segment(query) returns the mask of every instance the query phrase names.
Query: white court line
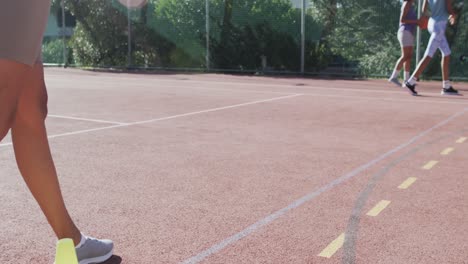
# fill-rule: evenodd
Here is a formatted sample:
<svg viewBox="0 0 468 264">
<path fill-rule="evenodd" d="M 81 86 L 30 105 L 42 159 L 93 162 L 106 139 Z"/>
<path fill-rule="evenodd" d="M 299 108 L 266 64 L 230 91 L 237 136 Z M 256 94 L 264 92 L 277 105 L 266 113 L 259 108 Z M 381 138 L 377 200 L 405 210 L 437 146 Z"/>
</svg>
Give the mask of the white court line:
<svg viewBox="0 0 468 264">
<path fill-rule="evenodd" d="M 238 87 L 241 86 L 266 87 L 286 88 L 284 87 L 292 88 L 310 88 L 334 90 L 353 91 L 371 92 L 380 93 L 401 93 L 406 90 L 401 89 L 401 90 L 394 89 L 384 90 L 360 89 L 352 88 L 337 88 L 321 86 L 316 86 L 307 84 L 300 86 L 292 83 L 286 84 L 257 83 L 245 82 L 236 82 L 208 81 L 186 80 L 169 79 L 159 78 L 147 78 L 146 81 L 166 82 L 170 82 L 171 84 L 178 83 L 192 83 L 205 85 L 210 84 L 229 85 Z M 103 83 L 109 83 L 108 80 L 114 80 L 119 79 L 119 80 L 135 82 L 137 80 L 141 80 L 141 78 L 135 78 L 119 76 L 90 76 L 89 81 Z M 58 78 L 57 81 L 63 81 L 63 78 Z M 433 93 L 439 95 L 441 94 L 435 93 Z M 334 83 L 329 83 L 332 85 Z"/>
<path fill-rule="evenodd" d="M 301 95 L 322 97 L 341 98 L 361 99 L 370 100 L 374 100 L 378 99 L 379 101 L 400 102 L 423 103 L 453 104 L 458 105 L 468 105 L 468 99 L 466 102 L 452 101 L 446 97 L 441 96 L 439 93 L 427 93 L 424 95 L 434 95 L 438 98 L 442 99 L 446 99 L 447 101 L 428 100 L 424 98 L 413 99 L 395 98 L 382 98 L 366 96 L 341 95 L 335 94 L 313 93 L 301 93 Z M 291 92 L 283 92 L 262 90 L 240 89 L 222 88 L 200 87 L 191 87 L 179 85 L 165 85 L 164 88 L 190 89 L 209 90 L 217 91 L 221 92 L 224 91 L 228 91 L 242 93 L 254 93 L 281 94 L 285 95 L 287 94 L 291 94 Z M 133 87 L 152 89 L 156 87 L 152 87 L 143 85 L 135 85 L 131 87 Z M 413 98 L 415 96 L 406 96 L 409 94 L 407 92 L 402 90 L 402 92 L 397 94 Z"/>
<path fill-rule="evenodd" d="M 100 123 L 105 123 L 119 125 L 124 125 L 129 123 L 125 123 L 112 121 L 103 120 L 93 119 L 84 118 L 67 116 L 59 115 L 50 115 L 49 113 L 48 117 L 65 119 L 74 120 L 84 121 Z"/>
<path fill-rule="evenodd" d="M 97 128 L 91 129 L 82 130 L 60 134 L 48 136 L 49 139 L 87 133 L 98 131 L 106 130 L 121 127 L 126 127 L 143 124 L 173 119 L 183 117 L 191 116 L 199 114 L 212 112 L 229 109 L 256 104 L 275 101 L 290 98 L 301 96 L 301 94 L 293 94 L 287 96 L 277 97 L 263 100 L 259 100 L 245 103 L 238 104 L 222 107 L 215 108 L 199 111 L 176 115 L 160 118 L 129 123 Z M 0 145 L 0 147 L 11 146 L 13 143 L 4 143 Z"/>
<path fill-rule="evenodd" d="M 65 133 L 48 136 L 49 139 L 57 138 L 62 137 L 74 135 L 83 134 L 92 132 L 106 130 L 121 127 L 126 127 L 131 125 L 129 124 L 124 124 L 120 125 L 116 125 L 104 127 L 96 128 L 92 129 L 80 130 L 78 131 Z"/>
<path fill-rule="evenodd" d="M 356 168 L 350 172 L 338 178 L 316 190 L 304 196 L 285 207 L 271 214 L 251 225 L 239 232 L 223 240 L 218 243 L 194 256 L 187 259 L 180 263 L 185 264 L 193 264 L 201 262 L 206 258 L 216 253 L 230 245 L 235 243 L 240 240 L 255 232 L 259 229 L 269 224 L 287 213 L 303 204 L 312 200 L 323 193 L 332 189 L 337 186 L 358 175 L 363 171 L 367 169 L 397 152 L 414 143 L 421 138 L 430 133 L 434 130 L 444 125 L 468 111 L 466 107 L 464 110 L 453 115 L 432 127 L 420 133 L 404 143 L 368 162 Z"/>
<path fill-rule="evenodd" d="M 399 90 L 394 88 L 390 88 L 389 90 L 374 90 L 370 89 L 348 88 L 331 87 L 317 86 L 306 84 L 302 86 L 298 86 L 294 84 L 265 84 L 257 83 L 235 82 L 206 81 L 187 80 L 167 79 L 154 78 L 149 79 L 148 77 L 148 81 L 152 80 L 160 82 L 169 82 L 173 85 L 168 85 L 172 87 L 178 87 L 172 84 L 175 82 L 186 83 L 213 84 L 241 86 L 265 87 L 288 88 L 295 88 L 299 89 L 304 88 L 308 88 L 324 90 L 340 91 L 359 92 L 394 94 L 407 94 L 407 91 L 402 89 Z M 101 79 L 107 79 L 115 81 L 116 78 L 112 77 L 102 76 L 90 76 L 97 78 L 92 82 L 107 83 L 109 82 Z M 122 80 L 129 81 L 133 81 L 138 80 L 137 78 L 121 77 L 116 77 Z M 428 92 L 421 95 L 426 95 L 435 96 L 439 98 L 444 98 L 438 93 L 430 93 Z M 291 92 L 272 91 L 268 91 L 268 93 L 277 93 L 286 94 Z M 244 90 L 247 91 L 267 93 L 267 91 L 262 91 Z M 222 88 L 221 90 L 226 90 L 241 91 L 243 90 L 227 89 Z M 305 93 L 300 94 L 309 95 L 315 95 L 317 94 Z M 202 88 L 211 89 L 205 87 L 194 87 L 197 88 Z M 185 86 L 181 86 L 181 88 L 188 88 Z M 452 103 L 455 104 L 464 104 L 462 103 Z M 143 86 L 141 85 L 133 85 L 136 86 Z M 80 88 L 72 88 L 75 89 L 82 89 Z"/>
<path fill-rule="evenodd" d="M 401 102 L 422 103 L 434 103 L 447 104 L 464 105 L 468 105 L 468 101 L 464 103 L 463 102 L 443 101 L 430 100 L 422 99 L 414 99 L 390 98 L 386 98 L 370 97 L 362 96 L 340 95 L 317 94 L 307 93 L 302 93 L 302 95 L 307 96 L 327 97 L 336 98 L 349 98 L 356 99 L 375 100 L 382 101 L 397 102 Z M 437 97 L 441 99 L 443 98 L 441 97 Z M 438 95 L 440 94 L 435 94 Z"/>
<path fill-rule="evenodd" d="M 423 103 L 432 103 L 445 104 L 464 105 L 468 105 L 468 101 L 466 102 L 440 101 L 432 100 L 428 100 L 423 98 L 417 99 L 391 98 L 382 98 L 366 96 L 339 95 L 335 94 L 311 93 L 301 93 L 301 95 L 306 96 L 326 97 L 335 98 L 348 98 L 352 99 L 373 100 L 393 102 L 400 102 Z M 194 89 L 212 90 L 221 91 L 229 91 L 243 93 L 260 93 L 283 94 L 291 94 L 286 92 L 267 91 L 257 90 L 242 90 L 226 88 L 219 88 L 197 87 L 190 87 L 184 86 L 170 85 L 168 86 L 164 86 L 164 88 L 171 88 Z M 444 99 L 447 97 L 441 97 L 438 93 L 434 93 L 434 95 L 439 95 L 437 98 Z M 400 94 L 407 95 L 406 90 L 402 93 L 397 93 Z M 411 96 L 413 98 L 415 97 Z"/>
<path fill-rule="evenodd" d="M 130 123 L 132 125 L 136 125 L 154 122 L 159 121 L 167 120 L 176 118 L 189 116 L 198 114 L 212 112 L 217 111 L 234 108 L 261 103 L 269 102 L 274 101 L 290 98 L 301 96 L 303 94 L 295 94 L 291 95 L 279 97 L 264 100 L 260 100 L 246 103 L 239 104 L 223 107 L 216 108 L 205 110 L 194 112 L 183 114 L 173 116 L 154 119 L 136 122 Z"/>
</svg>

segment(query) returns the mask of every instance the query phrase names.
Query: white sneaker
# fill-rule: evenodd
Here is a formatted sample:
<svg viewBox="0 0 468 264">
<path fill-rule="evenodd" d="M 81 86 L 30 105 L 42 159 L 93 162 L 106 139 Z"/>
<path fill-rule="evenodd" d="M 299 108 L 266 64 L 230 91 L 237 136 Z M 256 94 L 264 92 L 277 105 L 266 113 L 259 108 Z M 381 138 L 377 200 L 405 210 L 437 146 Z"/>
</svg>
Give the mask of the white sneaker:
<svg viewBox="0 0 468 264">
<path fill-rule="evenodd" d="M 76 249 L 79 264 L 94 264 L 101 263 L 107 260 L 112 257 L 113 253 L 113 242 L 110 240 L 101 240 L 90 237 L 86 237 L 86 239 L 83 245 Z"/>
<path fill-rule="evenodd" d="M 388 82 L 392 83 L 398 86 L 399 87 L 403 86 L 402 85 L 397 78 L 391 78 L 387 80 L 389 81 Z"/>
</svg>

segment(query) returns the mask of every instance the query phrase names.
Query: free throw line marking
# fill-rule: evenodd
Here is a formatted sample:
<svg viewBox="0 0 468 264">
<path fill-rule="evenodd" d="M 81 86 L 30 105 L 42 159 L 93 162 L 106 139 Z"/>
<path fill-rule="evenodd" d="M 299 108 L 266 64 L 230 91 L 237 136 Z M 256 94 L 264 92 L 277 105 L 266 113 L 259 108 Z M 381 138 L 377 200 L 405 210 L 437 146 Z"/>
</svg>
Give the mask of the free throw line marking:
<svg viewBox="0 0 468 264">
<path fill-rule="evenodd" d="M 345 238 L 345 233 L 342 233 L 325 248 L 322 252 L 318 254 L 318 256 L 326 258 L 330 258 L 343 246 Z"/>
<path fill-rule="evenodd" d="M 417 178 L 415 177 L 410 177 L 404 181 L 404 182 L 397 187 L 400 189 L 408 189 L 415 181 L 416 183 Z"/>
<path fill-rule="evenodd" d="M 447 155 L 451 153 L 451 152 L 455 149 L 450 147 L 445 149 L 441 152 L 441 155 Z"/>
<path fill-rule="evenodd" d="M 370 210 L 367 214 L 368 216 L 372 216 L 374 217 L 379 215 L 391 202 L 391 201 L 386 200 L 382 200 Z"/>
<path fill-rule="evenodd" d="M 432 169 L 435 165 L 439 163 L 438 161 L 432 160 L 430 161 L 423 166 L 422 169 L 428 170 Z"/>
</svg>

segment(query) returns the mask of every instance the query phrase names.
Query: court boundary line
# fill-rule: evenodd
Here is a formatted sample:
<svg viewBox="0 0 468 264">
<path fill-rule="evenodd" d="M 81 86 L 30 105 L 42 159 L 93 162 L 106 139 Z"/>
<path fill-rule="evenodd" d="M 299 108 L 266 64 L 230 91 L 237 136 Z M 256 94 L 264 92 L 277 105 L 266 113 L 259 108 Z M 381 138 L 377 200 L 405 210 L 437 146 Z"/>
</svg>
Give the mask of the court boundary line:
<svg viewBox="0 0 468 264">
<path fill-rule="evenodd" d="M 277 84 L 271 83 L 261 84 L 249 82 L 237 82 L 234 80 L 231 82 L 216 81 L 198 80 L 183 80 L 163 78 L 143 78 L 149 81 L 172 82 L 189 83 L 210 84 L 230 85 L 241 86 L 268 87 L 275 87 L 282 88 L 287 87 L 292 88 L 305 87 L 319 89 L 327 89 L 338 90 L 355 91 L 377 93 L 393 93 L 398 94 L 408 92 L 402 88 L 399 90 L 391 84 L 382 82 L 382 84 L 387 84 L 393 87 L 388 90 L 375 90 L 369 89 L 349 88 L 333 87 L 317 86 L 310 84 L 306 84 L 299 86 L 295 84 Z M 107 74 L 104 76 L 90 76 L 90 79 L 95 79 L 99 81 L 105 78 L 115 80 L 117 78 L 121 80 L 126 80 L 133 81 L 136 79 L 129 76 L 108 76 Z M 339 82 L 349 84 L 353 82 L 366 81 L 373 81 L 371 80 L 355 80 L 351 81 L 345 80 L 338 80 Z M 141 77 L 156 77 L 161 75 L 135 75 Z M 425 93 L 423 94 L 436 95 L 440 95 L 440 93 Z M 55 77 L 62 77 L 62 75 L 52 75 Z M 320 81 L 328 81 L 326 80 L 317 80 Z"/>
<path fill-rule="evenodd" d="M 405 92 L 403 89 L 399 90 L 394 89 L 392 90 L 378 90 L 366 89 L 350 88 L 330 87 L 309 85 L 297 86 L 293 84 L 263 84 L 243 82 L 230 82 L 208 81 L 186 80 L 182 80 L 160 79 L 154 78 L 156 79 L 148 79 L 148 81 L 158 81 L 176 83 L 180 82 L 188 84 L 193 83 L 197 83 L 201 85 L 208 84 L 243 86 L 265 87 L 288 88 L 310 88 L 326 90 L 338 90 L 358 92 L 383 93 L 399 94 Z M 114 81 L 117 78 L 106 76 L 91 76 L 94 78 L 93 82 L 108 83 L 102 79 L 110 79 Z M 118 78 L 121 80 L 135 81 L 135 78 L 132 78 L 120 76 Z M 432 94 L 437 94 L 436 92 Z"/>
<path fill-rule="evenodd" d="M 468 106 L 468 102 L 458 102 L 448 101 L 451 100 L 447 97 L 443 97 L 436 93 L 428 93 L 424 94 L 422 98 L 415 99 L 395 98 L 383 98 L 367 96 L 340 95 L 334 94 L 312 93 L 301 93 L 301 95 L 306 96 L 328 97 L 333 98 L 347 98 L 367 100 L 376 100 L 394 102 L 424 103 L 452 104 L 457 105 L 461 105 Z M 256 93 L 254 94 L 262 93 L 281 94 L 286 95 L 292 93 L 284 92 L 269 91 L 253 90 L 237 90 L 228 88 L 224 88 L 216 89 L 218 88 L 197 87 L 193 88 L 188 88 L 189 89 L 197 89 L 221 91 L 229 91 L 243 93 Z M 441 99 L 447 99 L 445 100 L 438 101 L 424 98 L 424 95 L 439 95 L 435 97 Z M 164 87 L 171 88 L 176 88 L 187 89 L 187 87 L 188 86 L 182 86 L 170 85 Z M 402 90 L 402 93 L 397 94 L 402 94 L 408 97 L 407 92 Z"/>
<path fill-rule="evenodd" d="M 344 95 L 334 94 L 330 94 L 305 92 L 301 92 L 300 94 L 306 96 L 328 97 L 333 98 L 342 98 L 378 100 L 384 101 L 397 102 L 420 103 L 452 104 L 455 105 L 468 105 L 468 99 L 466 102 L 458 101 L 454 101 L 449 97 L 440 95 L 440 93 L 426 93 L 422 94 L 422 98 L 413 99 L 397 98 L 386 98 L 366 96 L 357 95 L 357 96 L 342 94 Z M 176 85 L 175 84 L 163 86 L 166 88 L 187 89 L 192 90 L 197 89 L 201 90 L 224 91 L 241 93 L 252 94 L 275 94 L 288 95 L 293 94 L 292 91 L 286 91 L 282 92 L 280 91 L 258 90 L 238 90 L 230 88 L 220 88 L 198 87 L 189 87 L 182 85 Z M 407 93 L 405 90 L 386 91 L 357 89 L 351 88 L 330 88 L 315 86 L 309 86 L 307 87 L 322 89 L 329 89 L 341 91 L 361 91 L 364 93 L 368 91 L 371 92 L 377 92 L 390 93 L 396 95 L 402 95 L 406 97 Z M 131 87 L 146 88 L 144 89 L 161 88 L 159 87 L 138 85 L 134 85 Z M 64 89 L 77 90 L 81 90 L 84 88 L 57 88 L 49 87 L 49 89 L 55 89 L 60 90 Z M 433 98 L 441 99 L 440 101 L 423 98 L 426 96 Z M 280 87 L 286 88 L 290 86 L 285 85 Z M 92 91 L 97 89 L 88 89 Z M 296 87 L 295 85 L 290 87 Z"/>
<path fill-rule="evenodd" d="M 463 110 L 452 115 L 442 121 L 412 137 L 407 141 L 385 153 L 343 175 L 314 191 L 309 193 L 294 201 L 287 206 L 282 208 L 250 225 L 236 234 L 230 236 L 195 255 L 179 263 L 182 264 L 193 264 L 198 263 L 210 256 L 218 252 L 255 232 L 259 229 L 269 224 L 294 209 L 328 191 L 354 177 L 358 175 L 362 172 L 395 153 L 411 145 L 434 130 L 443 126 L 468 111 L 468 108 L 464 108 Z"/>
<path fill-rule="evenodd" d="M 388 164 L 372 175 L 367 184 L 359 193 L 354 203 L 349 217 L 347 223 L 345 231 L 346 237 L 343 246 L 342 264 L 352 264 L 356 262 L 356 243 L 360 227 L 361 215 L 369 198 L 374 191 L 375 187 L 381 179 L 387 175 L 389 171 L 399 165 L 400 163 L 405 161 L 413 155 L 423 150 L 432 145 L 439 143 L 443 140 L 455 135 L 459 135 L 468 130 L 466 128 L 455 132 L 445 134 L 431 141 L 422 143 L 410 149 L 406 152 L 392 160 Z M 468 108 L 466 108 L 460 112 L 460 116 L 467 112 Z M 416 171 L 419 168 L 415 167 Z M 450 120 L 446 122 L 447 124 Z M 441 124 L 442 126 L 446 124 Z"/>
<path fill-rule="evenodd" d="M 468 100 L 465 102 L 456 102 L 450 101 L 449 102 L 450 98 L 446 96 L 442 96 L 438 93 L 425 93 L 419 98 L 415 99 L 395 98 L 385 98 L 366 96 L 341 95 L 333 94 L 313 93 L 307 92 L 303 92 L 302 95 L 307 96 L 312 96 L 346 98 L 364 99 L 390 101 L 394 101 L 422 103 L 434 103 L 447 104 L 468 105 Z M 269 91 L 267 90 L 264 91 L 260 90 L 238 90 L 230 88 L 220 88 L 198 87 L 189 87 L 181 85 L 168 85 L 163 87 L 165 88 L 188 89 L 193 90 L 197 89 L 202 90 L 225 91 L 243 93 L 250 93 L 257 94 L 261 93 L 274 94 L 280 94 L 287 95 L 292 93 L 290 92 Z M 401 90 L 400 92 L 396 91 L 392 91 L 392 94 L 398 95 L 402 95 L 408 98 L 406 90 Z M 427 95 L 436 98 L 440 99 L 443 101 L 429 100 L 423 97 Z M 339 89 L 345 92 L 346 88 L 326 88 L 329 89 Z M 146 88 L 150 89 L 152 87 L 145 86 L 147 87 L 140 86 L 140 88 Z M 364 91 L 366 90 L 358 89 Z"/>
<path fill-rule="evenodd" d="M 246 103 L 244 103 L 228 106 L 215 108 L 204 110 L 188 113 L 176 115 L 168 117 L 158 118 L 148 120 L 133 122 L 129 124 L 133 125 L 137 125 L 155 122 L 173 119 L 177 118 L 182 117 L 190 116 L 199 114 L 219 111 L 229 109 L 236 108 L 244 106 L 252 105 L 260 103 L 264 103 L 269 102 L 292 98 L 301 96 L 304 94 L 290 94 L 290 95 L 272 98 L 271 99 L 259 100 Z"/>
<path fill-rule="evenodd" d="M 320 90 L 326 90 L 358 92 L 363 93 L 380 93 L 400 95 L 403 94 L 407 94 L 406 90 L 395 88 L 393 87 L 388 90 L 382 90 L 362 89 L 356 88 L 334 87 L 316 86 L 307 84 L 303 86 L 297 86 L 293 84 L 259 84 L 244 82 L 231 82 L 209 81 L 185 80 L 159 79 L 155 78 L 154 81 L 159 81 L 175 83 L 179 82 L 205 84 L 215 84 L 226 85 L 243 86 L 266 87 L 289 88 L 299 88 L 303 87 L 315 89 Z M 221 89 L 201 87 L 194 87 L 197 89 L 205 89 L 223 91 L 243 92 L 248 93 L 260 93 L 283 94 L 290 94 L 297 91 L 272 91 L 250 90 L 237 90 L 229 88 L 223 89 L 222 87 Z M 441 96 L 440 97 L 440 93 L 434 92 L 427 92 L 422 94 L 423 95 L 435 96 L 438 98 L 445 98 Z M 187 88 L 187 85 L 183 86 L 184 85 L 178 86 L 175 84 L 170 84 L 163 87 Z M 108 78 L 114 80 L 116 78 L 105 76 L 101 76 L 96 80 L 92 80 L 100 82 L 104 78 Z M 134 78 L 119 76 L 119 78 L 123 80 L 134 81 Z M 299 92 L 300 94 L 307 95 L 315 95 L 317 94 L 303 92 Z M 96 75 L 91 77 L 97 77 Z M 102 82 L 106 83 L 106 81 L 102 81 Z M 70 89 L 76 89 L 75 87 Z M 375 97 L 370 99 L 376 99 Z M 464 104 L 468 104 L 468 102 Z"/>
<path fill-rule="evenodd" d="M 290 95 L 260 100 L 257 100 L 249 102 L 236 104 L 227 106 L 208 109 L 186 113 L 164 117 L 146 120 L 128 123 L 102 127 L 89 129 L 81 130 L 53 135 L 48 136 L 48 139 L 50 139 L 68 136 L 82 134 L 99 131 L 122 127 L 127 127 L 163 121 L 184 117 L 192 116 L 201 114 L 220 111 L 228 109 L 232 109 L 252 105 L 276 101 L 286 99 L 302 96 L 302 94 L 290 94 Z M 12 141 L 7 143 L 0 143 L 0 147 L 12 146 Z"/>
<path fill-rule="evenodd" d="M 47 117 L 55 118 L 60 119 L 66 119 L 73 120 L 90 122 L 99 123 L 104 123 L 118 125 L 124 125 L 129 124 L 124 122 L 109 121 L 107 120 L 93 119 L 78 117 L 68 116 L 62 115 L 48 114 Z"/>
</svg>

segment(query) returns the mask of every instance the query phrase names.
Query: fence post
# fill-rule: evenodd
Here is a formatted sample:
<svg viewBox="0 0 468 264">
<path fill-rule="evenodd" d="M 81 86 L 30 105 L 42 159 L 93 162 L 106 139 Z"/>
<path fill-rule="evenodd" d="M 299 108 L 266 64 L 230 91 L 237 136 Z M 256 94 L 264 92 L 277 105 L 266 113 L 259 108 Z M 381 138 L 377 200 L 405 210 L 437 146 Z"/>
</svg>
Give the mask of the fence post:
<svg viewBox="0 0 468 264">
<path fill-rule="evenodd" d="M 206 19 L 205 17 L 206 23 L 206 64 L 207 71 L 210 71 L 210 31 L 209 10 L 209 0 L 205 0 L 206 8 Z"/>
<path fill-rule="evenodd" d="M 132 39 L 132 33 L 131 22 L 130 13 L 131 15 L 130 8 L 130 1 L 132 0 L 127 0 L 127 18 L 128 26 L 127 24 L 128 30 L 128 38 L 127 43 L 128 47 L 127 62 L 127 67 L 130 68 L 132 64 L 132 45 L 131 47 Z"/>
<path fill-rule="evenodd" d="M 416 65 L 420 65 L 419 64 L 421 57 L 420 53 L 421 51 L 421 31 L 420 27 L 417 27 L 417 34 L 416 39 L 417 37 L 416 50 Z M 418 18 L 421 18 L 422 12 L 422 4 L 421 0 L 418 0 Z"/>
<path fill-rule="evenodd" d="M 304 74 L 305 70 L 305 16 L 306 4 L 306 0 L 302 0 L 301 11 L 301 74 Z"/>
<path fill-rule="evenodd" d="M 66 40 L 66 36 L 65 13 L 65 0 L 61 0 L 61 4 L 62 22 L 62 27 L 61 31 L 62 36 L 63 48 L 62 52 L 63 58 L 63 67 L 67 67 L 67 53 Z"/>
</svg>

